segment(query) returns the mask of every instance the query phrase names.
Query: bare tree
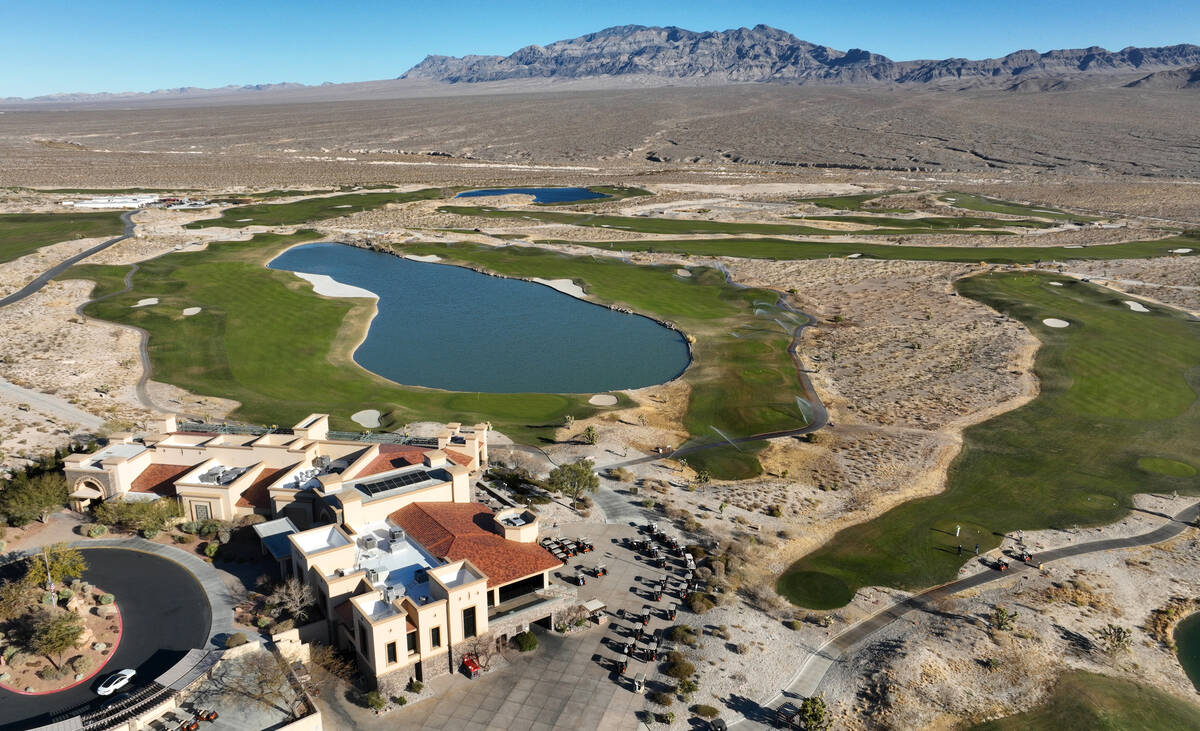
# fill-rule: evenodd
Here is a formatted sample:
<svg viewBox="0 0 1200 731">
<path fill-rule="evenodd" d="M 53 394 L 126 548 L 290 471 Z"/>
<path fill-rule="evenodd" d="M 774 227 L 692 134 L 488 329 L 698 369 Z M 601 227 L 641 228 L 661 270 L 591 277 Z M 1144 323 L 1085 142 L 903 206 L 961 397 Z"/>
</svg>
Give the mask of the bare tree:
<svg viewBox="0 0 1200 731">
<path fill-rule="evenodd" d="M 269 604 L 285 612 L 298 622 L 303 621 L 311 612 L 316 597 L 310 587 L 293 576 L 278 584 L 267 600 Z"/>
<path fill-rule="evenodd" d="M 497 643 L 492 635 L 488 634 L 481 636 L 477 636 L 468 640 L 463 643 L 464 654 L 469 654 L 474 655 L 481 669 L 487 669 L 490 663 L 497 651 Z"/>
<path fill-rule="evenodd" d="M 291 702 L 294 695 L 286 667 L 276 655 L 267 650 L 259 650 L 219 664 L 214 672 L 214 679 L 220 694 L 233 704 L 249 701 L 265 708 L 273 708 L 287 713 L 290 717 L 292 713 Z"/>
</svg>

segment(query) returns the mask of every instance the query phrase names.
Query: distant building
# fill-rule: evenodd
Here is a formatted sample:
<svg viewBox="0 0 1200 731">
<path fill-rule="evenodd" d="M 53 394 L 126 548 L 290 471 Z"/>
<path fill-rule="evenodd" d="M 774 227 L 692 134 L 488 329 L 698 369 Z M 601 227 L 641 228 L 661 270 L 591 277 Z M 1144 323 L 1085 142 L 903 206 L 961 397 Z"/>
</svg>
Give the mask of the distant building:
<svg viewBox="0 0 1200 731">
<path fill-rule="evenodd" d="M 115 196 L 100 197 L 77 201 L 62 201 L 63 206 L 88 209 L 135 209 L 144 208 L 158 203 L 161 196 L 154 194 L 147 194 L 143 195 Z"/>
</svg>

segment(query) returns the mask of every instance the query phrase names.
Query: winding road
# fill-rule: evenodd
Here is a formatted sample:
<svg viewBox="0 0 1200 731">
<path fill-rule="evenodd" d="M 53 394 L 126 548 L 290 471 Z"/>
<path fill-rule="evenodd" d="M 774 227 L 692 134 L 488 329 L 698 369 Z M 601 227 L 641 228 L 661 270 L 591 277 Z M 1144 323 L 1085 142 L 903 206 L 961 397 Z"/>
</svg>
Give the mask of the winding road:
<svg viewBox="0 0 1200 731">
<path fill-rule="evenodd" d="M 1121 538 L 1103 539 L 1063 547 L 1035 554 L 1029 564 L 1013 561 L 1009 571 L 1002 572 L 991 569 L 929 589 L 894 604 L 844 630 L 807 657 L 787 687 L 760 705 L 771 708 L 785 698 L 808 697 L 816 694 L 829 671 L 853 648 L 887 626 L 915 610 L 923 610 L 951 595 L 1034 570 L 1037 566 L 1071 557 L 1106 551 L 1154 545 L 1176 537 L 1195 524 L 1200 515 L 1200 503 L 1196 503 L 1178 513 L 1157 529 L 1138 535 Z M 748 720 L 743 716 L 729 725 L 739 724 Z"/>
<path fill-rule="evenodd" d="M 139 211 L 129 211 L 121 215 L 121 219 L 124 223 L 124 231 L 122 235 L 105 241 L 65 260 L 47 270 L 16 292 L 0 299 L 0 307 L 8 306 L 24 299 L 39 291 L 49 282 L 75 264 L 115 244 L 132 236 L 135 224 L 132 220 L 132 216 Z"/>
</svg>

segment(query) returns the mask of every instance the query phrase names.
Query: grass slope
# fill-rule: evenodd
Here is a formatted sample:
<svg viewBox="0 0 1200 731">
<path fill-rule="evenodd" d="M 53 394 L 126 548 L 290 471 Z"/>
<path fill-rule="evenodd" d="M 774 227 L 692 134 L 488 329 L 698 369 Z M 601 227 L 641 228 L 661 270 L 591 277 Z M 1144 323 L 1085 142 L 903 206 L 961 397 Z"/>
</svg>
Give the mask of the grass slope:
<svg viewBox="0 0 1200 731">
<path fill-rule="evenodd" d="M 917 589 L 951 580 L 965 559 L 956 552 L 960 542 L 969 556 L 977 542 L 985 551 L 998 545 L 1002 535 L 1018 529 L 1056 528 L 1113 522 L 1127 511 L 1136 492 L 1200 492 L 1200 479 L 1166 475 L 1139 467 L 1139 460 L 1146 456 L 1200 466 L 1200 323 L 1178 312 L 1150 304 L 1151 313 L 1132 313 L 1117 294 L 1095 286 L 1047 275 L 1003 273 L 963 279 L 957 286 L 959 292 L 1023 321 L 1043 343 L 1034 366 L 1041 385 L 1039 397 L 1024 406 L 965 430 L 963 449 L 950 467 L 944 493 L 905 503 L 868 522 L 842 530 L 832 540 L 788 569 L 778 582 L 778 590 L 795 603 L 818 609 L 843 605 L 858 587 L 880 585 Z M 1072 326 L 1061 330 L 1044 326 L 1043 318 L 1065 318 Z M 962 525 L 962 536 L 954 538 L 955 525 Z"/>
<path fill-rule="evenodd" d="M 864 206 L 867 202 L 889 194 L 885 191 L 872 193 L 798 199 L 794 202 L 812 204 L 825 208 L 848 211 L 871 211 L 883 213 L 911 213 L 909 209 L 895 208 L 868 208 Z"/>
<path fill-rule="evenodd" d="M 0 214 L 0 263 L 8 262 L 28 254 L 43 246 L 79 238 L 119 236 L 123 230 L 120 211 L 112 212 L 9 214 Z"/>
<path fill-rule="evenodd" d="M 473 422 L 485 419 L 522 441 L 548 437 L 568 413 L 580 419 L 598 411 L 578 395 L 464 393 L 400 386 L 362 370 L 350 358 L 373 302 L 315 297 L 310 286 L 290 273 L 266 269 L 263 265 L 286 247 L 319 238 L 311 231 L 288 236 L 262 234 L 246 242 L 212 243 L 205 251 L 169 254 L 143 263 L 133 277 L 132 291 L 86 306 L 87 315 L 147 329 L 155 378 L 195 392 L 238 400 L 235 419 L 264 424 L 290 424 L 314 411 L 330 413 L 338 427 L 357 430 L 347 417 L 362 408 L 377 408 L 385 415 L 384 428 L 420 419 Z M 613 260 L 569 257 L 531 248 L 499 249 L 469 245 L 424 245 L 404 247 L 405 253 L 435 253 L 450 260 L 513 276 L 575 279 L 598 299 L 674 322 L 695 339 L 693 364 L 683 376 L 694 387 L 685 425 L 696 435 L 712 435 L 712 425 L 734 436 L 804 426 L 804 419 L 794 402 L 798 382 L 787 349 L 791 335 L 773 319 L 795 320 L 775 307 L 775 292 L 733 287 L 717 271 L 697 268 L 687 280 L 674 275 L 674 267 L 641 267 Z M 706 466 L 718 477 L 738 478 L 758 473 L 754 447 L 726 454 L 721 449 Z M 128 267 L 87 266 L 74 268 L 68 275 L 98 280 L 98 296 L 118 291 Z M 145 297 L 159 297 L 159 305 L 135 309 L 130 306 Z M 203 308 L 200 314 L 185 318 L 179 313 L 192 305 Z"/>
<path fill-rule="evenodd" d="M 211 227 L 241 228 L 252 225 L 275 226 L 300 225 L 314 221 L 345 216 L 355 212 L 379 208 L 387 204 L 440 198 L 443 194 L 441 189 L 431 188 L 411 192 L 357 193 L 319 198 L 306 199 L 289 203 L 244 205 L 226 209 L 219 218 L 199 220 L 188 224 L 184 228 L 197 229 Z"/>
<path fill-rule="evenodd" d="M 627 252 L 664 252 L 708 256 L 724 256 L 763 259 L 793 260 L 841 257 L 858 254 L 863 258 L 928 261 L 971 262 L 983 261 L 1000 264 L 1030 264 L 1038 262 L 1073 260 L 1101 260 L 1168 256 L 1173 248 L 1189 248 L 1194 250 L 1187 255 L 1200 255 L 1200 233 L 1191 232 L 1159 240 L 1131 242 L 1078 248 L 1056 247 L 940 247 L 842 242 L 791 241 L 776 239 L 708 239 L 600 242 L 574 241 L 562 243 Z M 560 243 L 548 239 L 545 243 Z"/>
<path fill-rule="evenodd" d="M 1086 729 L 1090 731 L 1191 731 L 1200 727 L 1200 708 L 1151 687 L 1102 675 L 1080 671 L 1073 671 L 1064 674 L 1057 683 L 1050 698 L 1042 705 L 1029 711 L 975 726 L 971 731 L 1061 731 L 1067 729 Z"/>
<path fill-rule="evenodd" d="M 896 230 L 923 231 L 931 231 L 943 233 L 975 233 L 969 229 L 991 229 L 1008 227 L 1025 228 L 1050 228 L 1057 224 L 1027 219 L 1002 219 L 972 216 L 928 216 L 920 218 L 898 218 L 882 216 L 856 215 L 841 215 L 839 216 L 803 216 L 800 220 L 812 220 L 855 223 L 860 225 L 889 226 Z"/>
<path fill-rule="evenodd" d="M 1096 218 L 1073 214 L 1050 207 L 1020 204 L 973 194 L 957 192 L 950 192 L 939 196 L 939 200 L 961 209 L 1012 215 L 1035 216 L 1041 218 L 1049 218 L 1061 221 L 1086 222 L 1101 220 Z"/>
</svg>

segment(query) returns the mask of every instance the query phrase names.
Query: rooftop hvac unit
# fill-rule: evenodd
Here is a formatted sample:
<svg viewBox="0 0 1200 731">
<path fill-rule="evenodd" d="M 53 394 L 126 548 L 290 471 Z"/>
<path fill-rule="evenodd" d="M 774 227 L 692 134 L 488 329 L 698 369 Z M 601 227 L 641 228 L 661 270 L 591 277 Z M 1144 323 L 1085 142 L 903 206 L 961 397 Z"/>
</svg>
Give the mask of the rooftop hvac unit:
<svg viewBox="0 0 1200 731">
<path fill-rule="evenodd" d="M 414 573 L 414 581 L 418 583 L 423 583 L 428 581 L 428 576 L 426 568 L 418 568 Z"/>
<path fill-rule="evenodd" d="M 324 470 L 328 468 L 331 462 L 330 456 L 320 455 L 315 458 L 312 465 L 319 470 Z"/>
<path fill-rule="evenodd" d="M 360 543 L 361 548 L 366 551 L 374 550 L 378 544 L 377 538 L 373 535 L 369 535 L 361 538 Z"/>
<path fill-rule="evenodd" d="M 368 569 L 366 573 L 366 578 L 368 583 L 373 584 L 377 583 L 380 578 L 378 570 L 374 569 Z"/>
<path fill-rule="evenodd" d="M 389 537 L 391 541 L 404 541 L 406 538 L 406 534 L 403 528 L 391 528 L 389 532 Z"/>
<path fill-rule="evenodd" d="M 338 568 L 334 571 L 338 577 L 345 577 L 347 574 L 347 568 Z"/>
</svg>

